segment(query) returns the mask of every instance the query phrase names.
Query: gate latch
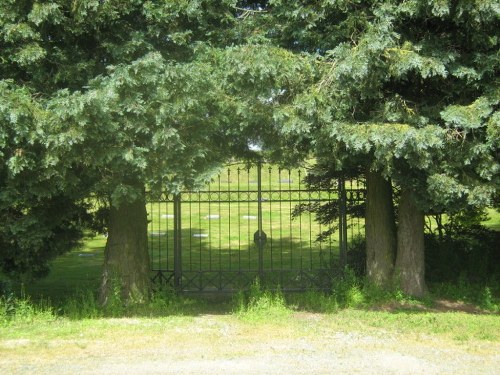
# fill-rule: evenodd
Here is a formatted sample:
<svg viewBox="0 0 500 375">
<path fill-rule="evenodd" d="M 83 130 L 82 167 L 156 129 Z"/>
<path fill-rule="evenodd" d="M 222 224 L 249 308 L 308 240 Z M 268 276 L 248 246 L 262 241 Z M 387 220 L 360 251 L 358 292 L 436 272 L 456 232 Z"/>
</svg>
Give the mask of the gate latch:
<svg viewBox="0 0 500 375">
<path fill-rule="evenodd" d="M 267 234 L 263 231 L 261 231 L 257 230 L 254 234 L 254 243 L 258 246 L 264 246 L 267 241 Z"/>
</svg>

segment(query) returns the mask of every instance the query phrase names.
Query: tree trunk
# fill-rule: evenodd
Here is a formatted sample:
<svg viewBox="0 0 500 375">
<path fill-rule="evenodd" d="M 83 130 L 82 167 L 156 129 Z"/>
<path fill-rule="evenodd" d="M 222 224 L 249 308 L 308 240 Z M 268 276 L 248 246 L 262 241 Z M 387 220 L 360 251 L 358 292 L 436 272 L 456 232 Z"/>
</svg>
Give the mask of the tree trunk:
<svg viewBox="0 0 500 375">
<path fill-rule="evenodd" d="M 131 203 L 123 203 L 117 207 L 111 207 L 108 225 L 108 237 L 105 249 L 105 257 L 100 296 L 100 302 L 104 305 L 108 303 L 110 299 L 119 296 L 123 302 L 128 303 L 142 302 L 148 299 L 150 290 L 150 267 L 147 236 L 147 212 L 144 198 Z"/>
<path fill-rule="evenodd" d="M 390 283 L 393 274 L 396 249 L 396 232 L 392 194 L 392 187 L 390 182 L 384 179 L 380 173 L 368 171 L 366 176 L 367 186 L 367 196 L 365 226 L 366 245 L 367 257 L 367 277 L 369 282 L 382 287 L 386 287 Z"/>
<path fill-rule="evenodd" d="M 395 270 L 396 281 L 405 293 L 416 297 L 420 297 L 424 295 L 426 291 L 425 278 L 424 253 L 424 214 L 417 206 L 414 200 L 413 194 L 410 190 L 402 189 L 398 210 L 398 214 L 399 222 L 397 236 L 397 254 Z"/>
</svg>

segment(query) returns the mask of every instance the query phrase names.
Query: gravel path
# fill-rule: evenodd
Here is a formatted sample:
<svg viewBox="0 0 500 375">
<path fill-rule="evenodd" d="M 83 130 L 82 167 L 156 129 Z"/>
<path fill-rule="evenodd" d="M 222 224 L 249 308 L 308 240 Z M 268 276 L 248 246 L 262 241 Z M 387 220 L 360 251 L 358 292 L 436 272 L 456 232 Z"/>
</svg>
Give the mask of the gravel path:
<svg viewBox="0 0 500 375">
<path fill-rule="evenodd" d="M 236 320 L 212 316 L 195 317 L 192 324 L 161 330 L 152 335 L 142 321 L 120 321 L 115 324 L 128 324 L 132 327 L 130 335 L 116 334 L 95 334 L 81 333 L 78 339 L 29 340 L 23 339 L 0 340 L 0 374 L 221 374 L 413 374 L 500 374 L 500 343 L 477 341 L 461 343 L 430 336 L 412 336 L 376 331 L 368 333 L 333 332 L 319 317 L 299 317 L 297 325 L 292 327 L 241 323 Z"/>
</svg>

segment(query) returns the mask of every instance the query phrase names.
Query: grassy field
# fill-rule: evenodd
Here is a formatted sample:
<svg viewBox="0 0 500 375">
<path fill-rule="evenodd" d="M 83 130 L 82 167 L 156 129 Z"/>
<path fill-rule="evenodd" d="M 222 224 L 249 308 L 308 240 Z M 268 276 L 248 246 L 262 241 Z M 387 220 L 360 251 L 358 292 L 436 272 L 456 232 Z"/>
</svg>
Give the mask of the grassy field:
<svg viewBox="0 0 500 375">
<path fill-rule="evenodd" d="M 181 208 L 183 269 L 191 271 L 200 270 L 257 270 L 259 260 L 257 247 L 254 242 L 254 234 L 258 229 L 258 215 L 257 170 L 255 166 L 250 168 L 237 163 L 224 171 L 208 186 L 201 192 L 183 193 Z M 306 170 L 279 170 L 264 164 L 262 171 L 262 227 L 267 236 L 263 261 L 265 269 L 315 269 L 326 266 L 331 259 L 338 257 L 338 245 L 335 236 L 325 242 L 317 242 L 316 238 L 325 228 L 317 224 L 313 215 L 305 214 L 294 218 L 292 214 L 297 204 L 312 202 L 316 199 L 335 199 L 335 194 L 326 192 L 320 193 L 305 192 L 302 179 Z M 150 223 L 149 231 L 152 265 L 152 269 L 173 269 L 173 201 L 149 203 L 148 207 Z"/>
<path fill-rule="evenodd" d="M 312 282 L 320 284 L 325 282 L 313 281 L 318 270 L 330 269 L 332 264 L 339 263 L 338 232 L 321 242 L 317 241 L 318 236 L 328 228 L 316 222 L 315 214 L 306 213 L 294 215 L 297 205 L 318 204 L 337 199 L 336 191 L 307 191 L 302 180 L 306 170 L 281 170 L 264 165 L 262 169 L 262 185 L 261 196 L 262 228 L 267 238 L 261 254 L 255 240 L 255 235 L 259 227 L 259 198 L 257 170 L 255 166 L 248 169 L 243 165 L 233 165 L 216 177 L 212 183 L 199 192 L 185 192 L 181 194 L 180 203 L 181 220 L 182 268 L 185 281 L 182 285 L 189 290 L 212 289 L 236 289 L 242 284 L 246 284 L 263 269 L 261 276 L 269 283 L 278 284 L 287 289 L 301 289 Z M 167 276 L 173 273 L 174 257 L 174 197 L 162 195 L 159 200 L 152 196 L 148 205 L 149 221 L 149 243 L 152 270 L 166 271 Z M 351 219 L 348 234 L 350 239 L 363 231 L 363 219 Z M 242 281 L 241 274 L 249 276 Z"/>
<path fill-rule="evenodd" d="M 485 226 L 493 230 L 500 231 L 500 212 L 496 210 L 492 209 L 488 209 L 487 212 L 488 216 L 488 220 L 484 223 Z"/>
</svg>

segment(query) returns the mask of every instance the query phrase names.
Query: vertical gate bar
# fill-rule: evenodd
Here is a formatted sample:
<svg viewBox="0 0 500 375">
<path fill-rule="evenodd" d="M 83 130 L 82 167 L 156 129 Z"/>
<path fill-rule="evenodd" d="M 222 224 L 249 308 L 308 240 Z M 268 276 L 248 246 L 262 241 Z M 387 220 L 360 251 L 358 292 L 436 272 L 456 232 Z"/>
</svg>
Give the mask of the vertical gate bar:
<svg viewBox="0 0 500 375">
<path fill-rule="evenodd" d="M 202 211 L 201 207 L 201 203 L 202 197 L 201 192 L 198 192 L 194 195 L 196 195 L 198 204 L 198 215 L 197 213 L 198 221 L 198 227 L 201 232 L 202 227 L 201 224 L 201 211 Z M 196 240 L 198 241 L 199 261 L 199 268 L 200 274 L 203 269 L 202 264 L 203 264 L 202 253 L 202 244 L 201 237 L 200 237 Z M 190 213 L 190 221 L 193 216 L 191 212 Z M 190 238 L 192 237 L 192 233 L 190 233 Z"/>
<path fill-rule="evenodd" d="M 360 191 L 362 188 L 362 182 L 360 186 L 360 182 L 358 178 L 357 183 L 357 195 L 356 204 L 359 205 L 360 203 Z M 360 228 L 361 226 L 360 221 L 360 217 L 358 213 L 357 218 L 357 232 L 359 236 L 360 234 Z"/>
<path fill-rule="evenodd" d="M 263 270 L 264 266 L 263 249 L 263 232 L 262 197 L 262 162 L 260 159 L 257 164 L 257 174 L 258 194 L 257 192 L 258 200 L 258 246 L 259 254 L 258 252 L 259 260 L 258 258 L 259 275 L 261 282 L 263 279 Z"/>
<path fill-rule="evenodd" d="M 347 210 L 348 204 L 351 208 L 353 203 L 352 197 L 353 187 L 353 182 L 351 178 L 349 181 L 349 190 L 350 188 L 349 195 L 349 199 L 347 199 L 347 191 L 346 194 L 346 212 Z M 350 236 L 351 240 L 354 236 L 354 225 L 351 225 L 350 227 L 351 237 Z M 352 216 L 351 218 L 351 224 L 353 221 Z M 346 216 L 346 222 L 348 220 Z M 349 227 L 349 225 L 346 226 Z"/>
<path fill-rule="evenodd" d="M 158 220 L 161 224 L 161 219 L 162 215 L 161 212 L 163 212 L 162 207 L 164 207 L 165 213 L 165 225 L 166 233 L 165 238 L 166 258 L 166 269 L 169 269 L 170 262 L 169 261 L 168 251 L 169 231 L 168 208 L 168 203 L 166 202 L 159 202 L 158 207 L 159 209 Z M 161 252 L 160 248 L 158 252 Z M 161 245 L 161 240 L 160 243 Z"/>
<path fill-rule="evenodd" d="M 160 265 L 162 263 L 163 248 L 165 245 L 166 251 L 166 256 L 163 262 L 166 263 L 166 269 L 169 269 L 170 263 L 169 265 L 168 252 L 168 219 L 165 220 L 167 228 L 162 228 L 163 224 L 161 219 L 162 217 L 163 207 L 166 207 L 167 203 L 165 202 L 161 202 L 159 198 L 156 206 L 158 211 L 157 215 L 158 229 L 158 261 Z M 162 229 L 166 229 L 165 233 Z M 165 234 L 165 236 L 162 235 Z M 153 216 L 153 211 L 152 214 Z"/>
<path fill-rule="evenodd" d="M 161 261 L 161 223 L 159 219 L 156 226 L 154 224 L 154 216 L 155 216 L 153 211 L 154 209 L 153 204 L 151 207 L 151 217 L 152 223 L 151 223 L 153 228 L 156 228 L 157 238 L 156 244 L 158 247 L 158 266 L 160 269 L 162 264 Z M 156 206 L 161 205 L 162 204 L 157 202 Z M 154 244 L 152 240 L 152 246 L 154 249 Z"/>
<path fill-rule="evenodd" d="M 228 209 L 228 243 L 229 265 L 229 270 L 233 269 L 232 268 L 232 256 L 231 235 L 231 202 L 232 204 L 231 195 L 231 189 L 230 182 L 231 184 L 230 175 L 230 168 L 228 168 L 227 173 L 227 187 L 228 201 L 227 205 Z"/>
<path fill-rule="evenodd" d="M 278 170 L 279 186 L 279 201 L 280 199 L 279 208 L 280 232 L 280 273 L 279 271 L 280 279 L 280 285 L 283 285 L 283 250 L 283 224 L 282 195 L 282 169 L 280 166 Z"/>
<path fill-rule="evenodd" d="M 312 214 L 310 211 L 308 216 L 309 218 L 309 248 L 310 264 L 309 269 L 313 271 L 313 249 L 312 230 L 313 232 L 312 225 Z M 308 191 L 308 204 L 311 204 L 312 200 L 311 190 L 309 188 Z"/>
<path fill-rule="evenodd" d="M 289 202 L 289 220 L 290 242 L 290 266 L 289 266 L 292 271 L 293 267 L 293 242 L 294 238 L 293 235 L 294 233 L 292 225 L 292 198 L 291 175 L 291 171 L 292 170 L 288 169 L 288 180 Z"/>
<path fill-rule="evenodd" d="M 153 242 L 152 238 L 153 238 L 150 234 L 152 231 L 154 227 L 153 225 L 153 221 L 151 219 L 151 221 L 148 225 L 148 231 L 149 229 L 148 238 L 148 247 L 150 255 L 150 269 L 154 271 L 154 259 L 155 259 L 153 250 L 154 250 Z M 151 216 L 152 218 L 153 208 L 153 203 L 150 195 L 148 195 L 149 205 L 149 211 L 151 212 Z"/>
<path fill-rule="evenodd" d="M 189 221 L 189 268 L 188 266 L 189 271 L 193 271 L 193 257 L 192 236 L 192 197 L 190 192 L 189 194 Z"/>
<path fill-rule="evenodd" d="M 323 244 L 323 241 L 318 241 L 319 248 L 318 267 L 323 269 L 322 258 L 324 256 L 322 244 Z M 318 221 L 318 230 L 321 235 L 322 232 L 322 227 L 321 222 Z"/>
<path fill-rule="evenodd" d="M 211 221 L 209 218 L 208 223 L 208 236 L 209 266 L 209 270 L 212 271 L 212 245 L 211 240 L 212 236 L 211 229 Z M 211 184 L 209 184 L 208 187 L 208 217 L 212 216 L 211 215 L 211 201 L 212 203 L 211 196 Z M 201 223 L 201 211 L 200 213 L 200 225 Z M 200 227 L 201 229 L 201 224 Z"/>
<path fill-rule="evenodd" d="M 219 270 L 222 270 L 222 242 L 221 213 L 221 175 L 219 172 L 218 177 L 218 219 L 219 239 Z"/>
<path fill-rule="evenodd" d="M 339 221 L 339 235 L 340 257 L 340 263 L 342 268 L 346 267 L 347 261 L 347 226 L 346 202 L 345 177 L 341 176 L 339 179 L 339 210 L 340 214 Z"/>
<path fill-rule="evenodd" d="M 166 269 L 170 269 L 171 263 L 169 257 L 169 220 L 168 215 L 169 211 L 168 207 L 168 203 L 169 202 L 166 201 L 159 203 L 159 209 L 160 213 L 163 212 L 162 208 L 162 204 L 163 206 L 165 211 L 165 215 L 167 215 L 168 216 L 164 216 L 165 220 L 165 228 L 166 230 L 164 240 L 164 244 L 165 245 L 161 246 L 165 248 L 165 253 L 166 265 Z M 161 215 L 159 215 L 159 218 L 161 218 Z M 161 222 L 161 220 L 158 221 Z"/>
<path fill-rule="evenodd" d="M 282 172 L 281 166 L 278 170 L 278 177 L 279 181 L 278 185 L 279 189 L 279 214 L 280 236 L 280 271 L 284 270 L 283 269 L 283 235 L 282 214 L 282 183 L 281 170 Z M 282 284 L 282 282 L 280 279 L 280 283 Z"/>
<path fill-rule="evenodd" d="M 240 189 L 240 175 L 241 171 L 239 166 L 238 165 L 237 172 L 237 197 L 238 203 L 237 201 L 238 222 L 238 271 L 241 271 L 241 207 L 240 200 L 241 202 Z"/>
<path fill-rule="evenodd" d="M 252 265 L 252 249 L 250 244 L 252 239 L 252 235 L 251 231 L 252 229 L 250 220 L 247 220 L 247 224 L 248 240 L 249 242 L 247 255 L 248 259 L 248 268 L 251 269 Z M 253 204 L 252 207 L 250 201 L 252 201 L 251 197 L 250 180 L 250 172 L 251 174 L 250 166 L 248 166 L 247 169 L 247 178 L 248 196 L 247 205 L 248 215 L 250 215 L 251 210 L 251 206 L 253 210 Z M 257 270 L 258 268 L 258 263 L 257 265 Z"/>
<path fill-rule="evenodd" d="M 181 284 L 182 272 L 181 249 L 181 197 L 179 193 L 174 196 L 174 287 L 179 288 Z"/>
<path fill-rule="evenodd" d="M 332 234 L 329 234 L 328 239 L 329 257 L 329 265 L 333 264 L 332 263 L 333 252 L 332 243 Z M 331 203 L 332 199 L 332 191 L 333 190 L 329 189 L 328 194 L 328 202 Z"/>
<path fill-rule="evenodd" d="M 269 208 L 269 239 L 270 259 L 271 263 L 270 268 L 272 271 L 274 268 L 273 244 L 273 222 L 272 218 L 273 208 L 273 201 L 272 192 L 273 194 L 272 185 L 272 168 L 270 165 L 268 168 L 269 177 L 268 175 L 268 180 Z"/>
<path fill-rule="evenodd" d="M 299 242 L 300 262 L 300 270 L 302 273 L 303 269 L 303 249 L 302 228 L 302 215 L 299 215 Z M 301 171 L 299 168 L 298 173 L 298 200 L 300 204 L 302 202 L 302 198 L 301 189 L 302 189 L 301 184 Z"/>
</svg>

